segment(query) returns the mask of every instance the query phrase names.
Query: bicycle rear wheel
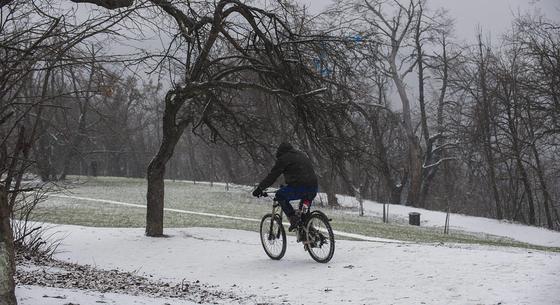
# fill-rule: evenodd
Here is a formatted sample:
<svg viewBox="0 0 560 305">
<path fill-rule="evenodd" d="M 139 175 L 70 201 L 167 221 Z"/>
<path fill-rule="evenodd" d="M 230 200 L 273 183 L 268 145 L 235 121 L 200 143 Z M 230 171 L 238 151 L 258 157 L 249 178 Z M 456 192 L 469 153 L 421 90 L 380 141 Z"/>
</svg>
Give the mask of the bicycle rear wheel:
<svg viewBox="0 0 560 305">
<path fill-rule="evenodd" d="M 284 256 L 286 249 L 287 244 L 286 239 L 286 234 L 284 228 L 281 223 L 279 215 L 266 214 L 262 219 L 260 225 L 260 232 L 261 242 L 263 246 L 265 252 L 271 259 L 276 260 L 280 260 Z"/>
<path fill-rule="evenodd" d="M 334 255 L 335 247 L 334 233 L 333 232 L 328 219 L 323 213 L 312 213 L 306 223 L 305 228 L 307 240 L 305 247 L 312 258 L 319 263 L 326 263 L 330 261 Z"/>
</svg>

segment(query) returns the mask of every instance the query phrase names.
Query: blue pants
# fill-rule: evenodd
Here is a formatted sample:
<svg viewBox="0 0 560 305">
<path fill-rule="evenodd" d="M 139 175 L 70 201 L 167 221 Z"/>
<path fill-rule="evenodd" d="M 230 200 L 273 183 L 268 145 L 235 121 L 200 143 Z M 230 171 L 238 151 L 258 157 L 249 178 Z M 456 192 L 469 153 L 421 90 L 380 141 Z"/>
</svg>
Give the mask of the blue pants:
<svg viewBox="0 0 560 305">
<path fill-rule="evenodd" d="M 294 200 L 313 200 L 317 193 L 318 189 L 315 187 L 306 187 L 282 186 L 276 193 L 275 198 L 281 206 L 283 211 L 288 217 L 293 216 L 295 212 L 289 201 Z"/>
</svg>

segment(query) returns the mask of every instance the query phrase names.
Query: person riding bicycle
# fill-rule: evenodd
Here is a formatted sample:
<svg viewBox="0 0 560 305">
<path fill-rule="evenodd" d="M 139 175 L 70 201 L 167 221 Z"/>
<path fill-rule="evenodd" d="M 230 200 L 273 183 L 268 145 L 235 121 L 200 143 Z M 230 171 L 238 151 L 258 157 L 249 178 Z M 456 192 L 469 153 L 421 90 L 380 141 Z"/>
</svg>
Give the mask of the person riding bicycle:
<svg viewBox="0 0 560 305">
<path fill-rule="evenodd" d="M 283 173 L 286 185 L 280 188 L 276 193 L 275 198 L 279 203 L 290 222 L 289 231 L 293 231 L 300 223 L 301 220 L 300 215 L 295 212 L 289 201 L 294 200 L 306 200 L 310 203 L 317 195 L 318 185 L 317 177 L 315 173 L 310 159 L 302 152 L 295 150 L 290 143 L 284 142 L 279 145 L 276 152 L 276 162 L 268 175 L 264 178 L 253 192 L 253 196 L 258 197 L 263 196 L 263 190 L 272 185 L 281 174 Z"/>
</svg>

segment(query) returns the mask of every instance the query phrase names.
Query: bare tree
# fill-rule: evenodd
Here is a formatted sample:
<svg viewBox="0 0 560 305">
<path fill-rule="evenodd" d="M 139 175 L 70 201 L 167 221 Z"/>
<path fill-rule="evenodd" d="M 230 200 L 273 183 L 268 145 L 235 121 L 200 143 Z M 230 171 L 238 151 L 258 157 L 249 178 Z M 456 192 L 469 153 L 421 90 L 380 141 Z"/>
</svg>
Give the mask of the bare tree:
<svg viewBox="0 0 560 305">
<path fill-rule="evenodd" d="M 6 189 L 2 186 L 0 186 L 0 263 L 0 305 L 11 305 L 18 304 L 15 295 L 15 285 L 14 281 L 15 269 L 15 262 L 13 236 L 10 220 L 11 214 L 9 207 Z"/>
<path fill-rule="evenodd" d="M 388 65 L 387 73 L 391 78 L 399 96 L 402 107 L 403 125 L 406 136 L 408 149 L 407 166 L 407 176 L 409 181 L 409 189 L 406 203 L 413 205 L 418 204 L 422 181 L 422 149 L 415 131 L 412 115 L 412 105 L 406 87 L 405 77 L 414 69 L 418 61 L 407 47 L 414 31 L 414 26 L 418 19 L 422 19 L 421 8 L 421 1 L 412 0 L 405 4 L 395 1 L 391 2 L 396 11 L 393 16 L 386 12 L 388 8 L 384 1 L 365 1 L 362 6 L 366 13 L 363 18 L 372 28 L 371 38 L 380 42 L 384 47 L 383 59 Z"/>
<path fill-rule="evenodd" d="M 69 64 L 66 56 L 78 49 L 80 44 L 95 35 L 105 33 L 114 19 L 119 19 L 119 15 L 112 15 L 107 18 L 95 20 L 86 20 L 78 26 L 67 21 L 73 12 L 66 11 L 56 17 L 50 14 L 52 7 L 48 4 L 29 1 L 1 1 L 0 6 L 0 87 L 0 170 L 2 178 L 0 192 L 0 221 L 1 225 L 0 260 L 3 264 L 0 276 L 0 304 L 16 304 L 13 285 L 14 263 L 13 232 L 10 225 L 18 195 L 27 190 L 22 185 L 23 176 L 35 162 L 31 158 L 31 153 L 40 133 L 46 109 L 57 107 L 52 103 L 53 97 L 49 91 L 55 70 Z"/>
</svg>

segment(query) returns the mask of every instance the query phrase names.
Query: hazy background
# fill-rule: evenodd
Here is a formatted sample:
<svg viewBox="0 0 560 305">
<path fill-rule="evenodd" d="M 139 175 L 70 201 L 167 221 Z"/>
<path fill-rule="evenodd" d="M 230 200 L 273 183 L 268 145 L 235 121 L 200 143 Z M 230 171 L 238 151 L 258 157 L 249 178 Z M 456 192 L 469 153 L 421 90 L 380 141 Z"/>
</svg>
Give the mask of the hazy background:
<svg viewBox="0 0 560 305">
<path fill-rule="evenodd" d="M 459 40 L 472 41 L 480 27 L 485 35 L 488 34 L 492 38 L 500 35 L 506 31 L 510 26 L 513 15 L 519 12 L 535 11 L 540 12 L 550 19 L 560 20 L 560 1 L 556 0 L 530 0 L 532 1 L 521 0 L 428 0 L 429 7 L 433 9 L 438 8 L 443 8 L 449 11 L 450 16 L 454 18 L 455 22 L 456 36 Z M 334 1 L 330 0 L 296 0 L 310 8 L 310 12 L 317 14 Z"/>
</svg>

